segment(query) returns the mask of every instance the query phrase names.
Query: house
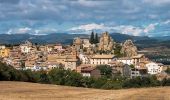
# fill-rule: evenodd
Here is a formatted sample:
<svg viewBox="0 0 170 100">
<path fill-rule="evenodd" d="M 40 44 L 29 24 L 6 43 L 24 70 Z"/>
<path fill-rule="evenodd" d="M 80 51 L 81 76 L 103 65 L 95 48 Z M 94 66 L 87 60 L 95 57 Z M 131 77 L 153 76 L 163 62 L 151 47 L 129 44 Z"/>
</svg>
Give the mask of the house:
<svg viewBox="0 0 170 100">
<path fill-rule="evenodd" d="M 49 62 L 47 65 L 48 69 L 51 70 L 52 69 L 61 67 L 62 66 L 58 63 L 54 62 Z"/>
<path fill-rule="evenodd" d="M 150 62 L 145 65 L 148 71 L 148 73 L 152 75 L 161 73 L 163 68 L 163 66 L 164 65 L 160 64 L 154 62 Z"/>
<path fill-rule="evenodd" d="M 143 55 L 145 54 L 137 54 L 139 55 L 135 56 L 132 57 L 133 61 L 133 65 L 136 65 L 141 62 L 147 61 L 147 58 Z"/>
<path fill-rule="evenodd" d="M 62 51 L 63 50 L 63 46 L 60 44 L 56 44 L 54 47 L 54 49 L 58 51 Z"/>
<path fill-rule="evenodd" d="M 125 64 L 122 69 L 122 75 L 125 77 L 131 77 L 131 67 L 127 64 Z"/>
<path fill-rule="evenodd" d="M 100 70 L 96 69 L 98 68 L 92 67 L 88 66 L 90 67 L 82 67 L 81 70 L 81 74 L 85 77 L 93 77 L 97 78 L 101 77 Z"/>
<path fill-rule="evenodd" d="M 10 49 L 6 48 L 2 49 L 0 49 L 0 57 L 5 58 L 3 57 L 8 57 L 10 52 Z"/>
<path fill-rule="evenodd" d="M 76 68 L 79 64 L 80 63 L 79 60 L 76 55 L 66 54 L 61 55 L 57 54 L 49 54 L 47 58 L 47 62 L 49 63 L 53 62 L 58 63 L 60 63 L 66 67 L 63 68 L 67 69 L 76 70 Z"/>
<path fill-rule="evenodd" d="M 78 65 L 79 65 L 78 60 L 77 58 L 73 58 L 73 59 L 66 58 L 65 63 L 65 69 L 76 70 Z"/>
<path fill-rule="evenodd" d="M 118 62 L 122 62 L 124 64 L 130 65 L 134 64 L 133 59 L 129 57 L 124 57 L 117 59 Z"/>
<path fill-rule="evenodd" d="M 147 74 L 147 69 L 144 69 L 132 68 L 128 65 L 127 64 L 123 66 L 122 71 L 122 76 L 130 78 L 141 77 L 145 77 L 149 74 Z"/>
<path fill-rule="evenodd" d="M 112 61 L 112 60 L 114 56 L 115 55 L 112 55 L 108 54 L 110 55 L 105 54 L 101 55 L 97 54 L 90 57 L 90 64 L 95 65 L 105 65 Z"/>
<path fill-rule="evenodd" d="M 90 62 L 88 56 L 83 54 L 79 54 L 79 58 L 82 64 L 89 64 Z"/>
<path fill-rule="evenodd" d="M 82 42 L 83 48 L 90 48 L 91 44 L 88 38 L 81 38 Z"/>
<path fill-rule="evenodd" d="M 117 75 L 121 73 L 122 73 L 123 63 L 119 62 L 115 61 L 117 60 L 113 60 L 106 65 L 109 65 L 112 69 L 112 73 L 113 75 Z"/>
<path fill-rule="evenodd" d="M 125 64 L 137 66 L 137 64 L 139 64 L 141 62 L 147 61 L 147 58 L 143 55 L 145 54 L 138 54 L 137 56 L 127 57 L 123 57 L 116 60 L 119 62 L 121 62 Z"/>
<path fill-rule="evenodd" d="M 45 46 L 47 52 L 49 53 L 53 51 L 54 49 L 54 45 L 53 44 L 49 44 Z"/>
<path fill-rule="evenodd" d="M 147 71 L 147 69 L 141 69 L 133 68 L 132 67 L 131 72 L 130 78 L 141 77 L 147 77 L 148 76 Z"/>
<path fill-rule="evenodd" d="M 33 45 L 31 42 L 27 41 L 25 41 L 25 43 L 20 45 L 21 52 L 24 53 L 30 53 L 31 51 L 31 49 Z"/>
<path fill-rule="evenodd" d="M 77 38 L 74 38 L 73 43 L 73 47 L 74 47 L 76 51 L 80 52 L 80 51 L 82 48 L 82 41 L 79 37 L 75 37 Z"/>
<path fill-rule="evenodd" d="M 7 47 L 4 45 L 0 45 L 0 49 L 5 49 Z"/>
</svg>

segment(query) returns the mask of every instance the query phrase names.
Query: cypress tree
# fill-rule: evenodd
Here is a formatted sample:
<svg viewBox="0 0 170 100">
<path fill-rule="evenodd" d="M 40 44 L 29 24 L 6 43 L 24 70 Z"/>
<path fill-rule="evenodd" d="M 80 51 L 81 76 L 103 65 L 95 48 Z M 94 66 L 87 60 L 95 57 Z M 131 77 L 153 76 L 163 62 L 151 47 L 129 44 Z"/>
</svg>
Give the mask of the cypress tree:
<svg viewBox="0 0 170 100">
<path fill-rule="evenodd" d="M 95 43 L 99 43 L 98 34 L 96 32 L 95 37 Z"/>
<path fill-rule="evenodd" d="M 92 31 L 90 38 L 90 43 L 93 44 L 94 44 L 94 32 Z"/>
</svg>

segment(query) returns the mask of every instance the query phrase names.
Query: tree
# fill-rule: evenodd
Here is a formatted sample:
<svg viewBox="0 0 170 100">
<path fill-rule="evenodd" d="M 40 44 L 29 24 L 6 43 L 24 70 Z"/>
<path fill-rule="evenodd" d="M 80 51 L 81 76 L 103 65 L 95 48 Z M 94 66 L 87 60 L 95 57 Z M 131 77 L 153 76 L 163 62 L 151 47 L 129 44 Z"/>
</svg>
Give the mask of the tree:
<svg viewBox="0 0 170 100">
<path fill-rule="evenodd" d="M 56 69 L 52 69 L 48 74 L 51 79 L 52 83 L 55 84 L 60 85 L 64 85 L 65 83 L 65 79 L 63 78 L 67 77 L 65 75 L 65 70 L 62 68 L 54 68 Z"/>
<path fill-rule="evenodd" d="M 95 37 L 95 38 L 94 42 L 95 40 L 95 44 L 98 43 L 99 43 L 98 34 L 96 32 Z"/>
<path fill-rule="evenodd" d="M 110 66 L 106 65 L 100 65 L 96 67 L 99 69 L 102 76 L 107 78 L 111 78 L 112 76 L 112 68 Z"/>
<path fill-rule="evenodd" d="M 94 44 L 94 32 L 92 31 L 90 38 L 90 40 L 89 40 L 91 44 Z"/>
<path fill-rule="evenodd" d="M 115 46 L 114 53 L 117 57 L 122 57 L 124 55 L 121 53 L 121 49 L 123 47 L 119 44 L 116 44 Z"/>
<path fill-rule="evenodd" d="M 50 77 L 49 76 L 45 71 L 41 71 L 40 74 L 40 78 L 38 82 L 47 84 L 51 83 Z"/>
<path fill-rule="evenodd" d="M 168 74 L 170 74 L 170 67 L 168 67 L 165 72 Z"/>
</svg>

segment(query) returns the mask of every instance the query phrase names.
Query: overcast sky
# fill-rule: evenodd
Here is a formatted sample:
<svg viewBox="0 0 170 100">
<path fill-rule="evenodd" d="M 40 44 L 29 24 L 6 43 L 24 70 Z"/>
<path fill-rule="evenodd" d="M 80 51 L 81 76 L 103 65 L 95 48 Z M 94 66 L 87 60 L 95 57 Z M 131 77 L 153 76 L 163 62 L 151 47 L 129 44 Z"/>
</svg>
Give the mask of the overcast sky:
<svg viewBox="0 0 170 100">
<path fill-rule="evenodd" d="M 165 36 L 170 35 L 170 0 L 0 0 L 0 34 L 23 34 L 27 33 L 34 34 L 45 34 L 57 32 L 78 33 L 89 33 L 93 30 L 97 32 L 109 31 L 110 32 L 119 32 L 123 34 L 128 34 L 138 36 Z"/>
</svg>

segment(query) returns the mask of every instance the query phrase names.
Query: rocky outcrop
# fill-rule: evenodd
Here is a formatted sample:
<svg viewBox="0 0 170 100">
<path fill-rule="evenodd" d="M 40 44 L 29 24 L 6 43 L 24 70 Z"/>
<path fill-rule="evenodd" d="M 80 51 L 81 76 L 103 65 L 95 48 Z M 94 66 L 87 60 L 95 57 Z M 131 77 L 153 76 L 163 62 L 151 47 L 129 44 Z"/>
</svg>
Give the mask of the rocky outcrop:
<svg viewBox="0 0 170 100">
<path fill-rule="evenodd" d="M 103 51 L 112 51 L 114 46 L 114 43 L 112 37 L 110 37 L 108 32 L 106 32 L 102 34 L 100 38 L 98 50 Z"/>
<path fill-rule="evenodd" d="M 123 56 L 130 57 L 138 55 L 137 54 L 137 47 L 133 44 L 132 40 L 126 40 L 123 44 L 122 46 L 121 53 L 125 55 Z"/>
</svg>

